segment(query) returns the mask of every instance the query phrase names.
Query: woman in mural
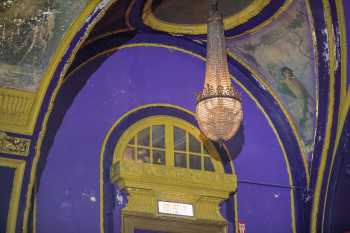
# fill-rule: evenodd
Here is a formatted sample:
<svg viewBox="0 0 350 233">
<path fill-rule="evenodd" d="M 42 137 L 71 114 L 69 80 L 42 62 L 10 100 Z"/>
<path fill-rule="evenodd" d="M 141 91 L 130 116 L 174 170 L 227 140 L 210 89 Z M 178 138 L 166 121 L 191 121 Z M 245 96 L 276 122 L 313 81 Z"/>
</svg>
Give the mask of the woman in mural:
<svg viewBox="0 0 350 233">
<path fill-rule="evenodd" d="M 281 69 L 281 77 L 278 81 L 278 89 L 281 93 L 290 97 L 289 110 L 295 117 L 299 128 L 302 133 L 302 136 L 306 144 L 312 143 L 312 132 L 310 133 L 308 132 L 312 131 L 312 125 L 313 103 L 313 97 L 309 93 L 302 83 L 302 82 L 297 79 L 294 75 L 293 70 L 286 66 Z"/>
</svg>

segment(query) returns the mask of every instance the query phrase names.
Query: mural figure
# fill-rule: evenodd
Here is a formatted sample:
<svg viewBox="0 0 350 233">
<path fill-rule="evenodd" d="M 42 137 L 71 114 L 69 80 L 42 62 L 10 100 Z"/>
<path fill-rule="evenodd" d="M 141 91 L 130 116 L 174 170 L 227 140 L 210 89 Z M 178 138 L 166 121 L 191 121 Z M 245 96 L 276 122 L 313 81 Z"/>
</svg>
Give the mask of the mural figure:
<svg viewBox="0 0 350 233">
<path fill-rule="evenodd" d="M 282 94 L 289 97 L 287 103 L 290 112 L 294 115 L 297 122 L 298 128 L 302 129 L 302 136 L 306 144 L 312 143 L 309 138 L 308 133 L 312 125 L 308 125 L 312 122 L 313 112 L 313 97 L 312 97 L 299 79 L 294 76 L 293 70 L 286 66 L 281 69 L 281 78 L 276 79 L 277 83 L 277 90 Z"/>
<path fill-rule="evenodd" d="M 34 92 L 38 87 L 41 79 L 50 61 L 50 58 L 55 51 L 63 36 L 69 26 L 85 5 L 87 0 L 6 0 L 0 1 L 0 87 L 19 89 Z"/>
<path fill-rule="evenodd" d="M 284 105 L 291 116 L 295 124 L 305 146 L 305 150 L 308 154 L 312 151 L 315 125 L 314 124 L 315 117 L 314 110 L 317 77 L 314 68 L 314 59 L 313 52 L 312 35 L 309 23 L 308 14 L 306 10 L 305 2 L 301 0 L 296 0 L 290 6 L 288 10 L 281 15 L 279 20 L 257 32 L 254 36 L 248 35 L 232 39 L 227 42 L 228 50 L 241 58 L 260 74 L 263 79 L 271 86 Z"/>
</svg>

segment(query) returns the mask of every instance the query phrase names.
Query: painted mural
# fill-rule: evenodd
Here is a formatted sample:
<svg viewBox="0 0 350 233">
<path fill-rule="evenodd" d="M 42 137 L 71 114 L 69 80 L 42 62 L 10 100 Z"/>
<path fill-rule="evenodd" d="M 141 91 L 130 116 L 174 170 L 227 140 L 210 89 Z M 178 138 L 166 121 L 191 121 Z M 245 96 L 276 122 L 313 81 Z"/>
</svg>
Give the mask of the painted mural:
<svg viewBox="0 0 350 233">
<path fill-rule="evenodd" d="M 312 152 L 315 122 L 316 75 L 314 69 L 314 64 L 313 49 L 311 35 L 311 31 L 305 4 L 303 0 L 298 0 L 293 3 L 286 12 L 282 14 L 276 22 L 270 25 L 254 35 L 248 35 L 243 38 L 233 39 L 229 40 L 227 44 L 229 51 L 239 56 L 248 63 L 270 84 L 284 104 L 292 117 L 299 131 L 305 146 L 307 152 Z"/>
<path fill-rule="evenodd" d="M 51 57 L 67 29 L 75 18 L 77 17 L 86 4 L 87 0 L 4 0 L 0 2 L 0 87 L 4 87 L 30 91 L 34 91 L 38 88 L 40 80 L 48 65 Z"/>
</svg>

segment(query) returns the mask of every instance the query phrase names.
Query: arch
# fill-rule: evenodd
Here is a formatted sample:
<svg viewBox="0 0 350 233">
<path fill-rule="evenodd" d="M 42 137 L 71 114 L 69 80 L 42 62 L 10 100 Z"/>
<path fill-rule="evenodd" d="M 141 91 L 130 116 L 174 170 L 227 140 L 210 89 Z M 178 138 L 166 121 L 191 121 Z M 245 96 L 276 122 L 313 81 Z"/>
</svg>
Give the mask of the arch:
<svg viewBox="0 0 350 233">
<path fill-rule="evenodd" d="M 100 232 L 109 232 L 104 229 L 112 229 L 112 221 L 109 216 L 111 214 L 106 212 L 105 207 L 111 205 L 110 201 L 113 200 L 113 190 L 113 185 L 111 184 L 110 171 L 113 161 L 116 160 L 115 155 L 118 143 L 122 139 L 124 132 L 127 132 L 128 128 L 133 126 L 136 123 L 148 118 L 148 119 L 152 119 L 152 117 L 161 116 L 180 119 L 184 122 L 183 124 L 188 125 L 194 130 L 196 129 L 197 125 L 194 114 L 188 110 L 179 106 L 168 104 L 149 104 L 131 110 L 127 112 L 114 123 L 105 137 L 101 148 L 100 161 L 100 213 L 104 215 L 100 220 Z M 218 145 L 215 142 L 213 145 L 220 156 L 220 160 L 222 161 L 226 173 L 234 173 L 230 164 L 228 151 Z"/>
<path fill-rule="evenodd" d="M 223 173 L 223 167 L 219 165 L 220 158 L 218 153 L 213 144 L 194 126 L 179 118 L 161 115 L 142 119 L 136 122 L 125 131 L 119 140 L 114 152 L 113 162 L 124 160 L 129 160 L 166 166 L 178 166 L 186 168 L 190 168 L 189 154 L 199 156 L 201 161 L 198 167 L 191 169 L 196 169 L 210 171 L 215 171 Z M 175 153 L 186 156 L 184 163 L 174 164 Z M 145 152 L 146 149 L 147 153 L 143 156 L 139 156 L 138 152 Z M 204 161 L 207 161 L 207 167 L 204 166 Z"/>
<path fill-rule="evenodd" d="M 267 108 L 271 110 L 270 114 L 265 113 L 266 118 L 274 117 L 278 119 L 274 124 L 276 124 L 276 128 L 272 127 L 276 130 L 280 124 L 282 127 L 276 131 L 279 131 L 278 135 L 282 137 L 280 142 L 284 144 L 286 142 L 290 143 L 289 148 L 293 147 L 292 151 L 287 150 L 291 154 L 287 153 L 286 158 L 296 161 L 300 161 L 298 156 L 288 157 L 296 154 L 300 155 L 298 151 L 298 146 L 296 146 L 296 142 L 291 129 L 286 126 L 288 121 L 283 117 L 283 115 L 272 99 L 273 99 L 269 93 L 261 87 L 259 83 L 255 81 L 254 77 L 247 71 L 245 70 L 246 73 L 242 74 L 242 72 L 240 69 L 245 69 L 240 66 L 237 70 L 231 61 L 231 70 L 239 80 L 243 82 L 242 87 L 248 86 L 249 90 L 245 89 L 247 93 L 249 93 L 253 100 L 257 94 L 258 89 L 263 92 L 260 95 L 264 96 L 261 101 L 255 101 L 258 106 L 262 105 L 265 107 L 272 103 L 272 105 Z M 182 52 L 189 53 L 196 57 L 200 57 L 204 54 L 205 50 L 201 45 L 188 41 L 186 43 L 182 40 L 178 40 L 181 42 L 179 47 L 185 47 L 185 49 L 178 49 L 174 46 L 172 47 L 168 46 L 168 47 Z M 293 172 L 290 177 L 291 180 L 295 179 L 297 181 L 291 183 L 293 189 L 296 187 L 302 187 L 302 185 L 298 186 L 296 185 L 303 184 L 305 176 L 299 174 L 304 174 L 303 169 L 299 162 L 295 162 L 297 163 L 292 164 L 292 168 L 291 172 Z M 194 53 L 186 49 L 188 46 L 193 46 Z M 297 191 L 293 190 L 291 192 L 291 199 L 294 196 Z M 162 37 L 164 43 L 170 42 Z M 127 45 L 123 48 L 132 47 L 132 45 Z M 141 46 L 145 46 L 145 44 L 141 44 Z M 277 115 L 270 116 L 275 113 Z M 154 45 L 155 48 L 159 45 Z M 287 159 L 286 162 L 288 164 Z M 300 173 L 297 171 L 301 171 Z M 253 92 L 254 94 L 250 93 Z"/>
</svg>

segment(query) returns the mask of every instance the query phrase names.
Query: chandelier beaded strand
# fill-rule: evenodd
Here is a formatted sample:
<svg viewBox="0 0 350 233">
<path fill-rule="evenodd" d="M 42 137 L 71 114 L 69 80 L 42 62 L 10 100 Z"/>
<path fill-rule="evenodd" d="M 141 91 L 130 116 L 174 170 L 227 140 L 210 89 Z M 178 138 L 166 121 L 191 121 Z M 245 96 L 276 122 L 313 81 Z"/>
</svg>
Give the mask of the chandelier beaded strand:
<svg viewBox="0 0 350 233">
<path fill-rule="evenodd" d="M 207 46 L 207 55 L 205 79 L 204 87 L 202 92 L 197 94 L 196 117 L 200 128 L 204 135 L 213 141 L 217 141 L 221 144 L 235 135 L 239 128 L 243 119 L 242 102 L 239 94 L 232 86 L 228 69 L 224 32 L 223 18 L 218 9 L 218 0 L 209 0 L 209 16 L 208 23 Z"/>
</svg>

